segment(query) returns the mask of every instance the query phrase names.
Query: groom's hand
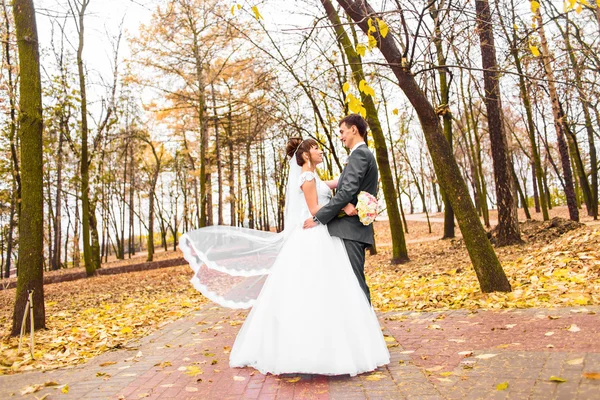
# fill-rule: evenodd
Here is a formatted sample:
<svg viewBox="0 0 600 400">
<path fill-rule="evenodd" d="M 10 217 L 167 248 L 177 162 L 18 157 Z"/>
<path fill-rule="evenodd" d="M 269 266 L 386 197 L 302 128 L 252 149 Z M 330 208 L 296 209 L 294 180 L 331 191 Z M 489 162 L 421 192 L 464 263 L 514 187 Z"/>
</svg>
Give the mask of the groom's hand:
<svg viewBox="0 0 600 400">
<path fill-rule="evenodd" d="M 318 225 L 317 224 L 317 223 L 312 220 L 314 219 L 311 218 L 309 218 L 304 221 L 303 228 L 306 229 L 312 228 Z"/>
<path fill-rule="evenodd" d="M 358 213 L 355 206 L 351 203 L 348 203 L 342 210 L 344 211 L 346 215 L 350 216 L 354 216 L 358 214 Z"/>
</svg>

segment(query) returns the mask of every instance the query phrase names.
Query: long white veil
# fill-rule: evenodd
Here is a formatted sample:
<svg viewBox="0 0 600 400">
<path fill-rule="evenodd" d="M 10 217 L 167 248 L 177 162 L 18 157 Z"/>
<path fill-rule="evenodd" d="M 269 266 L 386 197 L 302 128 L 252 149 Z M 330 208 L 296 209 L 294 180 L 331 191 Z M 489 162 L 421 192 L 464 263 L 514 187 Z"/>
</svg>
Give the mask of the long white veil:
<svg viewBox="0 0 600 400">
<path fill-rule="evenodd" d="M 190 283 L 206 297 L 226 308 L 248 308 L 252 306 L 266 279 L 289 232 L 301 224 L 305 215 L 304 210 L 306 206 L 302 192 L 298 184 L 301 171 L 294 154 L 289 161 L 289 172 L 286 187 L 286 197 L 284 213 L 284 230 L 279 233 L 227 226 L 211 226 L 187 232 L 181 236 L 179 246 L 194 272 Z"/>
</svg>

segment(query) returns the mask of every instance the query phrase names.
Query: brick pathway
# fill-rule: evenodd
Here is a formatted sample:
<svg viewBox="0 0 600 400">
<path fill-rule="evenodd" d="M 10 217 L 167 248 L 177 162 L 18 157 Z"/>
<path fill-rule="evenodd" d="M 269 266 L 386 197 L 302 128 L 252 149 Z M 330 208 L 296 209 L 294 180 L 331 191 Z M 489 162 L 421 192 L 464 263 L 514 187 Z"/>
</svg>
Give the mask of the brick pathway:
<svg viewBox="0 0 600 400">
<path fill-rule="evenodd" d="M 84 365 L 73 368 L 0 377 L 0 398 L 41 398 L 48 393 L 48 399 L 286 399 L 600 399 L 600 307 L 573 309 L 539 309 L 470 312 L 461 310 L 436 313 L 419 313 L 405 312 L 381 314 L 380 320 L 390 347 L 391 363 L 375 372 L 352 378 L 347 376 L 331 377 L 308 375 L 264 376 L 252 369 L 229 369 L 228 364 L 229 350 L 246 313 L 208 305 L 185 318 L 169 325 L 124 349 L 103 354 Z M 32 395 L 22 397 L 19 392 L 28 385 L 41 384 L 48 381 L 69 385 L 69 392 L 65 395 L 55 388 L 46 388 Z M 554 382 L 549 379 L 553 376 L 565 382 Z"/>
</svg>

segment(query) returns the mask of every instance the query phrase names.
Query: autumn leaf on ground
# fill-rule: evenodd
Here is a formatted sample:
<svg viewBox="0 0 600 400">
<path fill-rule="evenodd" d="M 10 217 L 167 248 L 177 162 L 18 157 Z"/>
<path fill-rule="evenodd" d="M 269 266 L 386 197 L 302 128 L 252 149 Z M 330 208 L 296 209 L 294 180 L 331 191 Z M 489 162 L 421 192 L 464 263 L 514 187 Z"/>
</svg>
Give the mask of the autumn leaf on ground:
<svg viewBox="0 0 600 400">
<path fill-rule="evenodd" d="M 186 367 L 186 371 L 185 374 L 190 375 L 188 376 L 194 377 L 203 373 L 202 369 L 197 366 L 194 365 Z"/>
<path fill-rule="evenodd" d="M 163 361 L 163 362 L 155 364 L 154 366 L 161 367 L 161 368 L 165 368 L 173 365 L 172 364 L 170 361 Z"/>
<path fill-rule="evenodd" d="M 189 284 L 189 265 L 175 267 L 113 275 L 98 276 L 92 280 L 78 280 L 47 285 L 44 291 L 47 302 L 46 323 L 48 329 L 37 331 L 35 336 L 36 348 L 44 355 L 24 363 L 26 355 L 17 355 L 18 339 L 8 336 L 0 341 L 3 359 L 10 360 L 11 368 L 6 369 L 0 368 L 0 375 L 9 374 L 26 370 L 46 370 L 77 365 L 103 353 L 119 347 L 125 347 L 128 342 L 146 336 L 170 321 L 180 318 L 208 301 Z M 10 329 L 9 305 L 14 301 L 14 290 L 0 291 L 0 335 Z M 180 303 L 192 302 L 194 307 L 185 309 Z M 110 361 L 102 364 L 102 368 L 115 363 Z M 169 252 L 172 258 L 178 256 L 178 252 Z M 56 272 L 71 272 L 67 269 Z"/>
<path fill-rule="evenodd" d="M 506 390 L 509 386 L 509 384 L 508 382 L 505 382 L 498 384 L 496 387 L 497 390 L 500 391 Z"/>
<path fill-rule="evenodd" d="M 34 384 L 36 385 L 32 385 L 28 386 L 21 390 L 21 395 L 24 396 L 28 394 L 31 394 L 40 391 L 43 387 L 44 389 L 44 385 L 38 384 Z"/>
<path fill-rule="evenodd" d="M 582 358 L 576 358 L 578 359 L 574 359 L 567 361 L 567 364 L 572 365 L 578 365 L 582 364 L 584 359 Z"/>
<path fill-rule="evenodd" d="M 106 362 L 99 364 L 100 367 L 104 367 L 112 365 L 117 364 L 117 362 L 111 361 L 107 362 Z"/>
<path fill-rule="evenodd" d="M 492 358 L 498 355 L 496 354 L 480 354 L 482 355 L 478 355 L 474 358 L 483 359 L 487 359 Z"/>
<path fill-rule="evenodd" d="M 364 378 L 367 380 L 370 381 L 378 381 L 385 378 L 386 377 L 384 374 L 377 372 L 372 374 L 371 374 Z"/>
<path fill-rule="evenodd" d="M 66 384 L 62 387 L 61 391 L 62 393 L 67 394 L 69 391 L 69 386 L 70 385 Z"/>
<path fill-rule="evenodd" d="M 583 376 L 588 379 L 595 380 L 600 380 L 600 373 L 598 372 L 590 372 L 586 373 L 583 373 Z"/>
<path fill-rule="evenodd" d="M 549 379 L 550 381 L 560 383 L 567 382 L 567 380 L 556 376 L 551 376 Z"/>
<path fill-rule="evenodd" d="M 286 382 L 291 383 L 295 383 L 301 380 L 301 377 L 297 376 L 298 377 L 289 378 L 285 379 Z"/>
</svg>

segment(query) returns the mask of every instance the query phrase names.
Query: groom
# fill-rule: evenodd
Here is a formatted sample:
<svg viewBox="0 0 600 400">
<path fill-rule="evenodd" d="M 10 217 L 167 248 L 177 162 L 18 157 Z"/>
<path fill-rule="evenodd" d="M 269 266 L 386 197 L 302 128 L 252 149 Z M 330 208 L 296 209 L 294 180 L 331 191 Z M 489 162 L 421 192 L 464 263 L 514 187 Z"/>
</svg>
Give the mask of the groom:
<svg viewBox="0 0 600 400">
<path fill-rule="evenodd" d="M 341 141 L 350 151 L 348 161 L 339 178 L 336 195 L 324 206 L 318 211 L 312 219 L 307 219 L 304 223 L 304 228 L 311 228 L 319 224 L 327 224 L 330 235 L 338 237 L 343 240 L 351 265 L 360 285 L 370 303 L 370 292 L 366 282 L 364 272 L 365 250 L 374 244 L 374 233 L 372 224 L 366 226 L 361 223 L 355 209 L 358 194 L 363 190 L 376 197 L 378 184 L 378 171 L 375 159 L 365 142 L 368 125 L 364 118 L 357 114 L 351 114 L 342 119 L 339 124 Z M 344 207 L 347 216 L 341 218 L 336 218 Z"/>
</svg>

